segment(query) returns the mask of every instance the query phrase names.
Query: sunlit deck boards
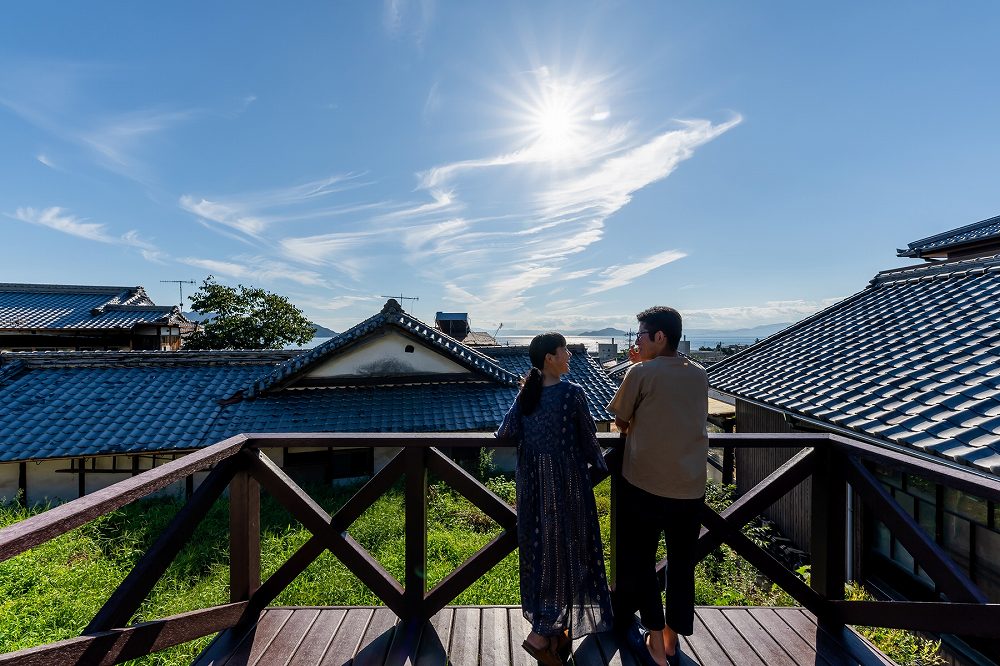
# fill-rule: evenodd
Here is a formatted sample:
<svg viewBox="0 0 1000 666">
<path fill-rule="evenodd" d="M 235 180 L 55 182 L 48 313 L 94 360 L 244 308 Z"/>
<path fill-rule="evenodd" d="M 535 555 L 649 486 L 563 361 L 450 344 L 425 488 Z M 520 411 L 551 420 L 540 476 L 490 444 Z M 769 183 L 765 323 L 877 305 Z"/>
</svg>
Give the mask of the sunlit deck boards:
<svg viewBox="0 0 1000 666">
<path fill-rule="evenodd" d="M 296 607 L 266 609 L 255 627 L 238 632 L 231 630 L 220 635 L 195 663 L 199 666 L 229 666 L 285 664 L 292 666 L 365 666 L 398 663 L 433 666 L 449 663 L 455 666 L 536 665 L 520 645 L 529 628 L 518 607 L 449 607 L 436 614 L 418 638 L 408 636 L 394 614 L 385 607 L 341 608 Z M 698 607 L 694 635 L 684 641 L 682 663 L 709 666 L 813 666 L 818 664 L 862 666 L 884 666 L 892 663 L 851 630 L 838 637 L 818 628 L 813 614 L 798 608 L 726 608 Z M 611 634 L 604 634 L 582 638 L 574 644 L 574 662 L 581 666 L 635 666 L 637 662 L 621 649 Z M 404 645 L 416 642 L 416 659 L 408 662 L 393 659 Z"/>
</svg>

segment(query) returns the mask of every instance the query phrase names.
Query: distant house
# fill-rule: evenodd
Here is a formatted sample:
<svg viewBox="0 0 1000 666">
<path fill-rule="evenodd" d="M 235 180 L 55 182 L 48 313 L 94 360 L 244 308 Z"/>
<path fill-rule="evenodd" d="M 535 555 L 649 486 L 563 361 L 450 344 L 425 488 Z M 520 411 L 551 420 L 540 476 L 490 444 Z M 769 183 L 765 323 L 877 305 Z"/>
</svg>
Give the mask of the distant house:
<svg viewBox="0 0 1000 666">
<path fill-rule="evenodd" d="M 839 433 L 909 453 L 916 458 L 942 458 L 993 479 L 1000 473 L 1000 221 L 997 217 L 909 244 L 898 256 L 927 259 L 927 263 L 879 272 L 862 291 L 710 367 L 710 386 L 735 398 L 738 432 L 787 432 L 805 430 Z M 995 601 L 1000 601 L 1000 517 L 997 506 L 967 493 L 884 467 L 873 470 L 895 497 Z M 855 514 L 855 576 L 873 580 L 916 599 L 930 596 L 929 579 L 874 514 Z M 739 491 L 747 490 L 791 456 L 787 450 L 756 451 L 738 451 L 736 462 Z M 790 537 L 808 550 L 808 521 L 801 495 L 792 495 L 775 505 L 771 516 Z"/>
<path fill-rule="evenodd" d="M 495 430 L 511 404 L 529 364 L 526 347 L 471 348 L 405 313 L 393 299 L 380 312 L 312 350 L 303 351 L 76 353 L 10 353 L 0 355 L 0 497 L 11 498 L 21 491 L 29 502 L 76 497 L 188 452 L 242 432 L 478 432 Z M 315 448 L 288 448 L 266 451 L 295 476 L 318 481 L 371 474 L 385 463 L 389 451 Z M 575 352 L 568 379 L 582 385 L 589 397 L 591 413 L 601 430 L 608 430 L 612 417 L 604 408 L 616 388 L 587 354 Z M 498 456 L 498 464 L 512 465 L 512 459 Z"/>
<path fill-rule="evenodd" d="M 174 350 L 180 347 L 181 335 L 195 326 L 175 307 L 155 305 L 141 286 L 127 287 L 0 283 L 0 351 L 101 350 Z"/>
</svg>

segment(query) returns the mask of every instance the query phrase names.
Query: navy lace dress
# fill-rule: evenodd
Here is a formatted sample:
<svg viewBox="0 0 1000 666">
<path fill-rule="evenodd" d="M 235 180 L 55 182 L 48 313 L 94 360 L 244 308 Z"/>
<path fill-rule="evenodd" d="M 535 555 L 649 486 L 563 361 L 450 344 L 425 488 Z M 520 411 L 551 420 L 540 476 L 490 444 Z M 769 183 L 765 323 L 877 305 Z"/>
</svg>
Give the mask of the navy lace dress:
<svg viewBox="0 0 1000 666">
<path fill-rule="evenodd" d="M 578 385 L 565 381 L 543 388 L 539 406 L 530 416 L 523 416 L 515 400 L 496 435 L 499 439 L 519 445 L 516 479 L 521 606 L 534 632 L 550 637 L 568 628 L 572 637 L 611 629 L 611 607 L 597 514 L 588 465 L 606 469 L 595 433 L 596 428 L 589 411 L 584 390 Z"/>
</svg>

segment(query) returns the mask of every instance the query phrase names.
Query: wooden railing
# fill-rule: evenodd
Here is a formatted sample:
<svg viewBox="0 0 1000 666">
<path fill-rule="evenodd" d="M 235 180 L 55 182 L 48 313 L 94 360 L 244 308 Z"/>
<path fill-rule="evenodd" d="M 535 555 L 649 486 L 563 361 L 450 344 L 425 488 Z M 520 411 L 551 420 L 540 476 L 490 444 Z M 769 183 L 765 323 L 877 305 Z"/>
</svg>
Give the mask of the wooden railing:
<svg viewBox="0 0 1000 666">
<path fill-rule="evenodd" d="M 251 621 L 317 557 L 328 549 L 403 620 L 388 661 L 402 663 L 416 645 L 422 624 L 516 548 L 516 511 L 438 449 L 497 445 L 490 434 L 288 434 L 237 436 L 0 530 L 0 562 L 200 471 L 212 471 L 78 637 L 0 656 L 0 664 L 118 663 Z M 907 472 L 1000 503 L 1000 482 L 970 471 L 837 436 L 804 434 L 714 434 L 711 446 L 727 448 L 795 447 L 803 450 L 720 514 L 704 506 L 698 556 L 704 557 L 725 542 L 827 625 L 859 624 L 1000 639 L 1000 604 L 989 604 L 982 592 L 881 486 L 866 465 L 873 463 Z M 202 517 L 228 486 L 230 502 L 230 603 L 128 626 L 145 598 L 192 535 Z M 940 602 L 844 601 L 848 484 L 924 569 L 941 594 Z M 333 515 L 328 514 L 259 449 L 272 447 L 400 447 L 400 451 Z M 449 484 L 500 525 L 501 533 L 429 591 L 426 584 L 428 471 Z M 808 477 L 812 479 L 812 564 L 810 585 L 743 534 L 742 527 Z M 403 476 L 405 480 L 405 572 L 402 584 L 349 535 L 347 527 Z M 260 580 L 260 491 L 261 486 L 309 530 L 313 536 L 265 581 Z M 620 455 L 617 435 L 600 435 L 612 473 L 612 511 Z M 612 576 L 617 541 L 612 517 Z M 608 475 L 593 474 L 595 485 Z"/>
</svg>

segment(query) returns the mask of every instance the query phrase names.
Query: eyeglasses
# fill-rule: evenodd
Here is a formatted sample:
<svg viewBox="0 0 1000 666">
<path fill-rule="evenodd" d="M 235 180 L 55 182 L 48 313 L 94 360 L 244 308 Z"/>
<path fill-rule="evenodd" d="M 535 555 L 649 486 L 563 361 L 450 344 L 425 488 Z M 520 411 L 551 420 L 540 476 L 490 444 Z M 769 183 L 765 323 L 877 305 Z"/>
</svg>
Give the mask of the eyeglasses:
<svg viewBox="0 0 1000 666">
<path fill-rule="evenodd" d="M 645 331 L 639 331 L 636 333 L 636 337 L 637 341 L 640 336 L 645 335 L 652 341 L 655 334 L 655 332 Z"/>
</svg>

